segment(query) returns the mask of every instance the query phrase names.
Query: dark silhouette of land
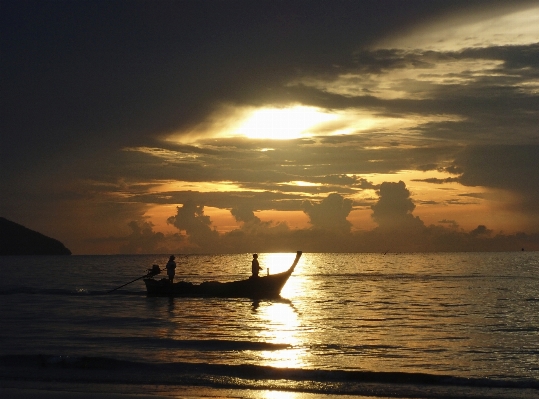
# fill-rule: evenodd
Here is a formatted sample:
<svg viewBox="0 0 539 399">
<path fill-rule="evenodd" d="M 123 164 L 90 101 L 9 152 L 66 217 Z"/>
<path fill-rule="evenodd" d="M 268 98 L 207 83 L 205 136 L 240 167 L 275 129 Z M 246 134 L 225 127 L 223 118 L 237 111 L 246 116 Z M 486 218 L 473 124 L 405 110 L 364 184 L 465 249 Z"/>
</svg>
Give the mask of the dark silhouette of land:
<svg viewBox="0 0 539 399">
<path fill-rule="evenodd" d="M 71 251 L 67 248 L 59 241 L 27 228 L 14 222 L 8 220 L 0 216 L 0 255 L 71 255 Z"/>
</svg>

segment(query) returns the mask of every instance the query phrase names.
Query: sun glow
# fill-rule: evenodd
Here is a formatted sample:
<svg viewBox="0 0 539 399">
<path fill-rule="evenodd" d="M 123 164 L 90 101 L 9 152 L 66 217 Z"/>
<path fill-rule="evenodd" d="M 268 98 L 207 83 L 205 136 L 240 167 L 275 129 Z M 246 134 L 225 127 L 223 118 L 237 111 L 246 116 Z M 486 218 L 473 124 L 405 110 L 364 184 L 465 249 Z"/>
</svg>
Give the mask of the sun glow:
<svg viewBox="0 0 539 399">
<path fill-rule="evenodd" d="M 339 116 L 327 113 L 318 108 L 303 106 L 295 106 L 287 108 L 265 108 L 256 110 L 237 128 L 235 133 L 253 139 L 266 139 L 287 140 L 313 136 L 317 130 L 324 129 L 323 124 L 336 120 Z"/>
<path fill-rule="evenodd" d="M 319 186 L 322 184 L 309 182 L 303 181 L 292 181 L 291 184 L 294 185 L 302 187 L 308 187 Z"/>
</svg>

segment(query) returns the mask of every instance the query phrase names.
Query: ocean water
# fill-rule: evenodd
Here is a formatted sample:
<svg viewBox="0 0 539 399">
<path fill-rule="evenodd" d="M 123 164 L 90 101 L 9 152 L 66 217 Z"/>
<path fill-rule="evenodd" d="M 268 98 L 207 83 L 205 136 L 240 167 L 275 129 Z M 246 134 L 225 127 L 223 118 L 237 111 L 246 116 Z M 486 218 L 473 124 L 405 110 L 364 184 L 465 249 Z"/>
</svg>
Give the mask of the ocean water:
<svg viewBox="0 0 539 399">
<path fill-rule="evenodd" d="M 418 398 L 539 398 L 539 252 L 506 253 L 376 254 L 304 254 L 278 299 L 270 300 L 194 298 L 146 298 L 144 284 L 141 279 L 113 292 L 108 292 L 141 276 L 153 264 L 164 266 L 169 255 L 34 257 L 0 257 L 0 321 L 0 384 L 16 383 L 61 382 L 76 384 L 109 384 L 119 391 L 145 393 L 174 391 L 186 386 L 268 390 L 271 398 L 294 398 L 297 393 Z M 229 281 L 249 277 L 251 254 L 233 255 L 177 255 L 177 280 L 200 282 L 207 280 Z M 259 254 L 260 265 L 274 274 L 289 268 L 296 254 Z"/>
</svg>

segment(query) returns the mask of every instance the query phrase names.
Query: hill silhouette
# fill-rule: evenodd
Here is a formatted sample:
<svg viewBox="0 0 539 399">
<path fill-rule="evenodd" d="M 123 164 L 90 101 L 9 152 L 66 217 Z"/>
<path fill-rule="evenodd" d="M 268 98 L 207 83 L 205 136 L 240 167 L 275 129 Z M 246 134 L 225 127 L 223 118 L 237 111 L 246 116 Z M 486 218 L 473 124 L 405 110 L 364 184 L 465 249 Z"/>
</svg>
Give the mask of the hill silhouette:
<svg viewBox="0 0 539 399">
<path fill-rule="evenodd" d="M 38 232 L 29 229 L 19 224 L 0 217 L 0 255 L 71 255 L 71 251 L 64 246 L 60 241 L 46 236 Z"/>
</svg>

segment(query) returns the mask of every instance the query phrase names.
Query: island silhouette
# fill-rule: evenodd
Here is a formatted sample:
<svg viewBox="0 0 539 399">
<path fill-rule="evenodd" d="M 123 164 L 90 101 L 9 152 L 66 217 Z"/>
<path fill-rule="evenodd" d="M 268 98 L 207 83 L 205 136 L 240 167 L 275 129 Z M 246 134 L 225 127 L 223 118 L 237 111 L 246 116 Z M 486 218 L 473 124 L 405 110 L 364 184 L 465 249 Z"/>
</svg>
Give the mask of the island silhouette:
<svg viewBox="0 0 539 399">
<path fill-rule="evenodd" d="M 59 241 L 27 228 L 26 227 L 11 221 L 3 217 L 0 217 L 0 255 L 71 255 L 71 251 L 67 248 Z"/>
</svg>

